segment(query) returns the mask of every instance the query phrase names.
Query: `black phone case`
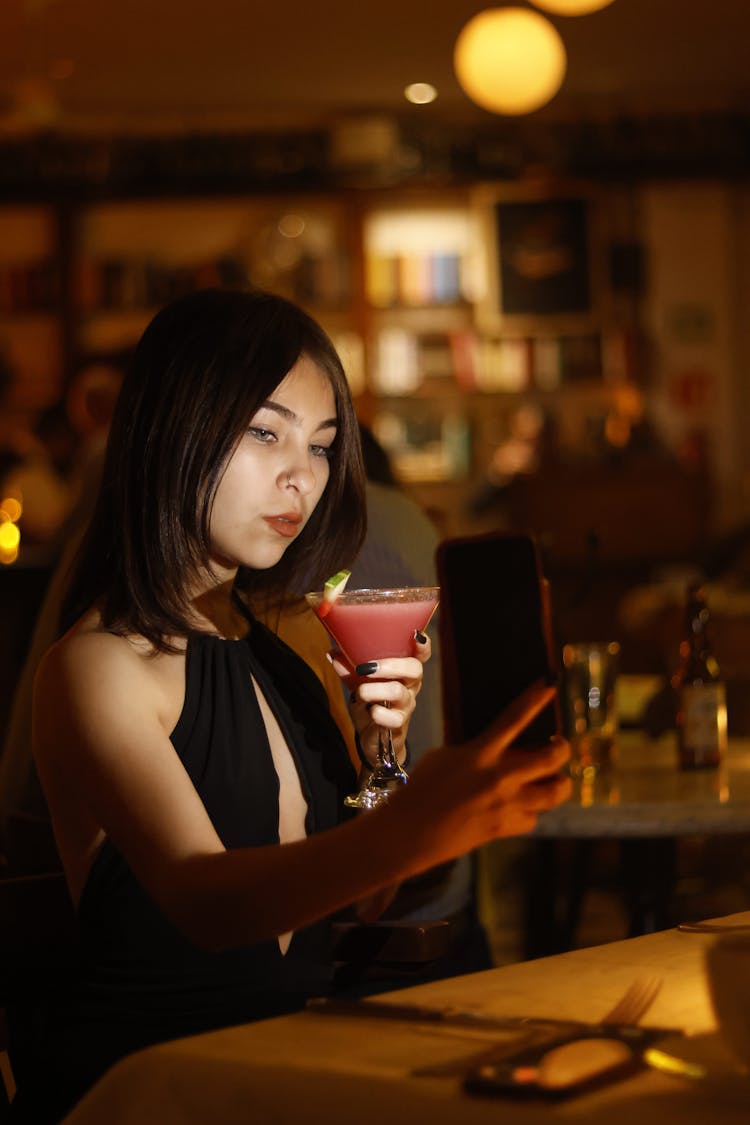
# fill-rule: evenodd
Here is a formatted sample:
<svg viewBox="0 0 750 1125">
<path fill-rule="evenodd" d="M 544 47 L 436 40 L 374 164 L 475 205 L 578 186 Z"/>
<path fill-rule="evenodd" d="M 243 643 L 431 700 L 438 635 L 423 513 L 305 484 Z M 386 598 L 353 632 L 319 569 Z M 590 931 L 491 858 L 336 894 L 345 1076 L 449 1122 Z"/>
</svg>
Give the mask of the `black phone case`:
<svg viewBox="0 0 750 1125">
<path fill-rule="evenodd" d="M 441 648 L 445 733 L 450 742 L 462 742 L 484 731 L 502 710 L 535 681 L 556 682 L 549 585 L 544 578 L 535 541 L 527 534 L 494 533 L 444 540 L 437 549 L 436 562 L 441 591 L 439 621 Z M 515 746 L 541 746 L 561 730 L 559 703 L 556 697 L 516 739 Z"/>
</svg>

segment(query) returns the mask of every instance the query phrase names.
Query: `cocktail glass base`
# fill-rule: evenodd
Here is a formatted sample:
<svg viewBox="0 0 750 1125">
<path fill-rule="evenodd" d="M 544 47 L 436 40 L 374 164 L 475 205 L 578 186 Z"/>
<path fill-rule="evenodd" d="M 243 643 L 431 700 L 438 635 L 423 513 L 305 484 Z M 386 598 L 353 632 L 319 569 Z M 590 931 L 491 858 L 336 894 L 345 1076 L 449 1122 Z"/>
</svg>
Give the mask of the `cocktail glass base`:
<svg viewBox="0 0 750 1125">
<path fill-rule="evenodd" d="M 374 772 L 360 790 L 346 797 L 344 803 L 346 807 L 357 809 L 361 811 L 371 810 L 386 802 L 392 794 L 401 788 L 408 782 L 408 776 L 404 771 L 399 769 L 398 772 L 391 773 L 387 776 L 378 776 Z"/>
</svg>

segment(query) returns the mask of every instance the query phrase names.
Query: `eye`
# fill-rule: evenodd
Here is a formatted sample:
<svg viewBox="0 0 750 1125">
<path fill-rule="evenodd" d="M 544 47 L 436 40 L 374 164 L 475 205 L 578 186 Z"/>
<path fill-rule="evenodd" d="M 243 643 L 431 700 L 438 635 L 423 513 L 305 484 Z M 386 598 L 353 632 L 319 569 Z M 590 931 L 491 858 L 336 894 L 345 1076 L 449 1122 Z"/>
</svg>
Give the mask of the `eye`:
<svg viewBox="0 0 750 1125">
<path fill-rule="evenodd" d="M 319 444 L 314 444 L 310 446 L 313 456 L 323 458 L 328 460 L 332 460 L 334 456 L 334 449 L 333 445 L 328 446 Z"/>
<path fill-rule="evenodd" d="M 273 442 L 276 438 L 274 432 L 266 428 L 258 426 L 249 426 L 247 433 L 258 442 L 266 444 Z"/>
</svg>

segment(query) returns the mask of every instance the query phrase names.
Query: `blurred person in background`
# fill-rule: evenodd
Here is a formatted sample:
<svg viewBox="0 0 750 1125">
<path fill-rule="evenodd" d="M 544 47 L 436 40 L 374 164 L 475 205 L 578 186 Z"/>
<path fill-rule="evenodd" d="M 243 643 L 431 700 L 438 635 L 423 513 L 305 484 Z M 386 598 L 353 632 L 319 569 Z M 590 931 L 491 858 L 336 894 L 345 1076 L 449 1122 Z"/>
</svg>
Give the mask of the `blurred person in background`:
<svg viewBox="0 0 750 1125">
<path fill-rule="evenodd" d="M 57 467 L 45 443 L 43 434 L 38 433 L 25 416 L 14 408 L 14 374 L 7 358 L 0 352 L 0 500 L 10 497 L 19 501 L 23 508 L 20 522 L 24 545 L 35 547 L 46 544 L 61 525 L 70 506 L 70 490 L 64 475 Z"/>
<path fill-rule="evenodd" d="M 99 487 L 109 427 L 130 354 L 127 350 L 84 358 L 76 369 L 65 395 L 41 417 L 38 428 L 49 444 L 50 454 L 56 461 L 59 480 L 64 483 L 64 499 L 46 536 L 44 552 L 45 564 L 50 567 L 50 579 L 36 619 L 28 622 L 29 639 L 25 659 L 16 684 L 7 725 L 2 729 L 3 745 L 0 761 L 0 839 L 8 849 L 8 818 L 14 815 L 41 821 L 48 820 L 47 807 L 37 778 L 31 751 L 31 699 L 35 672 L 42 655 L 58 636 L 60 606 L 70 567 L 91 514 Z M 18 858 L 22 867 L 34 862 L 31 856 Z M 47 864 L 53 851 L 51 846 L 42 850 Z M 22 529 L 26 532 L 26 513 Z"/>
</svg>

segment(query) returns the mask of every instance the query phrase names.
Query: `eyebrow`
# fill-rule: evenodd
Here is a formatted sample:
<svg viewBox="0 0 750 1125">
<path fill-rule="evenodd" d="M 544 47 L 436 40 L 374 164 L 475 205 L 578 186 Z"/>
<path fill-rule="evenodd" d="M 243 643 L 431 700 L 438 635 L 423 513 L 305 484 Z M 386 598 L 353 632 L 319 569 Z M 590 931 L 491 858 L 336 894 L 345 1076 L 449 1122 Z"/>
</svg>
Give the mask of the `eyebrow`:
<svg viewBox="0 0 750 1125">
<path fill-rule="evenodd" d="M 267 399 L 261 404 L 260 409 L 267 409 L 279 415 L 293 424 L 300 424 L 300 417 L 292 410 L 273 400 Z M 322 421 L 316 429 L 316 431 L 338 427 L 338 421 L 335 417 Z"/>
</svg>

